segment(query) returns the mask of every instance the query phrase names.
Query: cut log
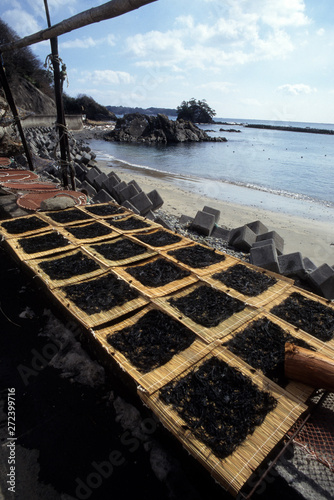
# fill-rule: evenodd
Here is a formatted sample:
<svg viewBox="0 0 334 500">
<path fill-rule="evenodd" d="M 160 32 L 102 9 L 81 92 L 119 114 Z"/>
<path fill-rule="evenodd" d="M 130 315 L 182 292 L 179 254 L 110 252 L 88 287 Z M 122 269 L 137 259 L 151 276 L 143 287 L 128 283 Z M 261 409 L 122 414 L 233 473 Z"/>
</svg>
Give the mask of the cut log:
<svg viewBox="0 0 334 500">
<path fill-rule="evenodd" d="M 295 345 L 288 342 L 285 347 L 285 376 L 289 379 L 301 382 L 315 388 L 321 388 L 334 393 L 334 357 L 333 359 L 322 354 Z"/>
</svg>

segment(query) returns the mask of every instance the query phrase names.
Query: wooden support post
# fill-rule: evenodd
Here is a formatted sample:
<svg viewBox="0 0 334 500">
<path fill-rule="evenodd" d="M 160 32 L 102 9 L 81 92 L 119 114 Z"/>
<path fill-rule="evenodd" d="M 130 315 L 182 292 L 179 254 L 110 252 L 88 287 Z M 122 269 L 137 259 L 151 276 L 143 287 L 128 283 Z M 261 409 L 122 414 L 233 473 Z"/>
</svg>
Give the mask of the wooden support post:
<svg viewBox="0 0 334 500">
<path fill-rule="evenodd" d="M 6 99 L 9 105 L 19 132 L 24 149 L 27 159 L 30 171 L 34 171 L 34 167 L 30 151 L 27 143 L 25 137 L 21 123 L 19 117 L 12 93 L 11 92 L 3 65 L 2 56 L 0 52 L 0 80 L 4 90 L 6 97 Z"/>
<path fill-rule="evenodd" d="M 70 162 L 70 154 L 68 136 L 65 118 L 62 95 L 62 82 L 58 49 L 58 41 L 56 37 L 50 39 L 51 51 L 52 53 L 51 58 L 54 74 L 54 80 L 55 96 L 57 112 L 57 125 L 59 136 L 62 178 L 64 187 L 68 188 L 68 169 Z M 44 0 L 47 21 L 49 29 L 51 26 L 51 22 L 47 0 Z M 75 191 L 75 183 L 73 174 L 71 172 L 72 188 Z"/>
<path fill-rule="evenodd" d="M 285 349 L 285 376 L 289 379 L 301 382 L 312 387 L 326 390 L 334 392 L 334 359 L 328 357 L 320 353 L 303 348 L 287 342 Z"/>
</svg>

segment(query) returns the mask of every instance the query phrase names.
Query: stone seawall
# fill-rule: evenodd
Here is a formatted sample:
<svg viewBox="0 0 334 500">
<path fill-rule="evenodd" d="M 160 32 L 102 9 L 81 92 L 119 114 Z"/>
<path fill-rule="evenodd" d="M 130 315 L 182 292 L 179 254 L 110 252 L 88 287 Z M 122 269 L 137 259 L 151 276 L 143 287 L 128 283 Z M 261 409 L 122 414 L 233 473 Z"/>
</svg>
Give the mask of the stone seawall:
<svg viewBox="0 0 334 500">
<path fill-rule="evenodd" d="M 31 115 L 21 121 L 22 127 L 25 128 L 50 127 L 54 127 L 56 122 L 56 115 Z M 82 130 L 83 124 L 82 115 L 66 115 L 66 124 L 70 130 Z"/>
</svg>

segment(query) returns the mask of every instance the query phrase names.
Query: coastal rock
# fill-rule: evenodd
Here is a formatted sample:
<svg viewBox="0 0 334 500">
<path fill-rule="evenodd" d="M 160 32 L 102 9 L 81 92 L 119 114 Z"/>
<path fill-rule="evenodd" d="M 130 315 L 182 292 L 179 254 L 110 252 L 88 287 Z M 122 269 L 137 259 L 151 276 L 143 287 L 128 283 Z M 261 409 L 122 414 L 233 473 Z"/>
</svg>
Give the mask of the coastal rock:
<svg viewBox="0 0 334 500">
<path fill-rule="evenodd" d="M 132 112 L 117 120 L 115 128 L 104 136 L 105 140 L 109 141 L 126 142 L 163 143 L 163 144 L 170 143 L 210 141 L 215 142 L 225 142 L 226 138 L 212 138 L 204 131 L 200 129 L 191 122 L 182 120 L 171 120 L 165 115 L 159 114 L 155 117 Z"/>
</svg>

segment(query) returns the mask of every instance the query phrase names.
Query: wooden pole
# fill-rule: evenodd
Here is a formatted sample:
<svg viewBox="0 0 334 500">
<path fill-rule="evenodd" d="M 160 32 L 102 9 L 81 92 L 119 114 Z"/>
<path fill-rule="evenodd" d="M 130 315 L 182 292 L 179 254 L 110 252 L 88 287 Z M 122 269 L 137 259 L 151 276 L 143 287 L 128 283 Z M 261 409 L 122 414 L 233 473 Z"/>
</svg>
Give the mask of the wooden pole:
<svg viewBox="0 0 334 500">
<path fill-rule="evenodd" d="M 66 124 L 63 105 L 62 92 L 62 87 L 58 47 L 58 41 L 56 37 L 50 39 L 51 50 L 52 54 L 51 58 L 54 74 L 54 85 L 57 114 L 57 123 L 56 125 L 58 129 L 61 161 L 61 169 L 64 188 L 68 188 L 68 163 L 70 160 L 70 156 Z M 44 0 L 45 9 L 48 26 L 51 27 L 51 22 L 47 0 Z M 73 191 L 76 187 L 72 185 Z"/>
<path fill-rule="evenodd" d="M 334 357 L 332 358 L 326 356 L 320 353 L 303 348 L 290 343 L 287 343 L 285 347 L 285 376 L 289 379 L 301 382 L 315 388 L 321 388 L 334 393 Z"/>
<path fill-rule="evenodd" d="M 10 107 L 17 127 L 19 132 L 24 149 L 27 159 L 30 171 L 34 171 L 33 163 L 30 151 L 27 143 L 25 137 L 21 123 L 19 117 L 12 93 L 9 86 L 5 71 L 3 65 L 2 56 L 0 52 L 0 80 L 4 90 L 6 97 L 6 99 Z"/>
<path fill-rule="evenodd" d="M 23 38 L 0 46 L 0 51 L 4 52 L 24 47 L 46 40 L 54 38 L 71 31 L 91 24 L 116 17 L 137 9 L 145 5 L 155 2 L 156 0 L 112 0 L 102 5 L 85 11 L 61 22 L 49 28 Z"/>
</svg>

